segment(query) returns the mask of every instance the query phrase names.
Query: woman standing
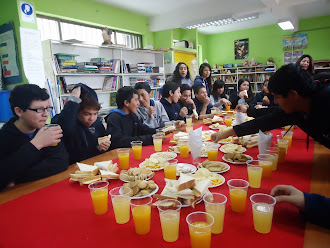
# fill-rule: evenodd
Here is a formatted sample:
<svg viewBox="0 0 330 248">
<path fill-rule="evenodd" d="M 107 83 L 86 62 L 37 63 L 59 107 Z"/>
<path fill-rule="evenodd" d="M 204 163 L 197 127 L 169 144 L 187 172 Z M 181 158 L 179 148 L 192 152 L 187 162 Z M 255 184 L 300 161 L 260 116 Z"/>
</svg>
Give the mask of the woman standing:
<svg viewBox="0 0 330 248">
<path fill-rule="evenodd" d="M 173 76 L 168 77 L 166 81 L 173 81 L 179 84 L 179 85 L 186 84 L 190 86 L 188 87 L 192 87 L 192 79 L 191 81 L 190 76 L 189 67 L 183 62 L 179 62 L 176 66 L 176 67 L 173 73 Z"/>
<path fill-rule="evenodd" d="M 229 100 L 229 96 L 224 93 L 224 90 L 225 84 L 223 80 L 216 80 L 213 85 L 212 94 L 211 92 L 210 98 L 210 102 L 214 107 L 218 107 L 220 110 L 224 109 L 224 105 L 226 106 L 230 106 L 231 104 L 231 102 Z"/>
<path fill-rule="evenodd" d="M 295 65 L 301 67 L 301 69 L 306 70 L 312 75 L 314 75 L 314 69 L 313 60 L 311 56 L 307 54 L 305 54 L 301 56 L 297 61 Z"/>
<path fill-rule="evenodd" d="M 231 94 L 229 99 L 232 104 L 232 109 L 235 109 L 238 103 L 239 104 L 249 104 L 252 100 L 254 98 L 250 85 L 250 81 L 246 79 L 243 78 L 238 81 L 238 91 Z"/>
<path fill-rule="evenodd" d="M 199 75 L 201 76 L 196 76 L 193 88 L 194 88 L 199 85 L 204 85 L 202 86 L 206 87 L 207 93 L 209 96 L 212 88 L 211 70 L 211 66 L 207 63 L 202 63 L 199 69 Z"/>
</svg>

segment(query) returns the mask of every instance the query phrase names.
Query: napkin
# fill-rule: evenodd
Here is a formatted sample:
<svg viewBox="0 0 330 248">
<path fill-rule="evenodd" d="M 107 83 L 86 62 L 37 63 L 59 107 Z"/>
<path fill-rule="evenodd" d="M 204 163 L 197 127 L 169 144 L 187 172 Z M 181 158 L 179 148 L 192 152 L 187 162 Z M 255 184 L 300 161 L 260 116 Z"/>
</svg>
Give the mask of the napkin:
<svg viewBox="0 0 330 248">
<path fill-rule="evenodd" d="M 196 162 L 200 156 L 201 151 L 202 147 L 202 127 L 199 128 L 195 130 L 191 130 L 189 133 L 189 144 L 193 161 L 195 161 Z"/>
<path fill-rule="evenodd" d="M 268 150 L 270 148 L 272 136 L 274 136 L 271 133 L 265 134 L 260 130 L 259 129 L 258 138 L 258 142 L 259 154 L 266 154 L 266 150 Z"/>
<path fill-rule="evenodd" d="M 237 111 L 235 115 L 235 125 L 239 125 L 244 122 L 245 122 L 245 117 L 246 117 L 244 113 L 240 112 Z"/>
</svg>

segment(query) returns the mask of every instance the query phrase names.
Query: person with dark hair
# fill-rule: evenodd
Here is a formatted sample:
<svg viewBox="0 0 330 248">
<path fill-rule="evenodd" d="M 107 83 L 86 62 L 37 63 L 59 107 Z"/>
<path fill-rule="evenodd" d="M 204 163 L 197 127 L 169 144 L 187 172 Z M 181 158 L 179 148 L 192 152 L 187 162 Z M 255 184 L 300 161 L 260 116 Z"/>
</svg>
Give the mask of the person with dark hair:
<svg viewBox="0 0 330 248">
<path fill-rule="evenodd" d="M 192 81 L 190 77 L 189 67 L 183 62 L 179 62 L 176 66 L 176 67 L 173 73 L 173 76 L 168 77 L 166 81 L 173 81 L 177 83 L 182 86 L 182 85 L 186 84 L 192 87 Z"/>
<path fill-rule="evenodd" d="M 52 118 L 52 122 L 61 125 L 63 132 L 63 140 L 69 155 L 70 164 L 81 161 L 100 154 L 108 150 L 110 146 L 110 139 L 99 144 L 98 138 L 105 136 L 105 128 L 98 116 L 98 112 L 101 108 L 95 91 L 86 85 L 81 83 L 75 85 L 75 86 L 67 100 L 61 113 Z"/>
<path fill-rule="evenodd" d="M 232 103 L 231 108 L 236 108 L 237 104 L 249 104 L 252 100 L 254 96 L 251 89 L 250 85 L 250 81 L 247 79 L 246 79 L 243 78 L 238 81 L 238 91 L 234 92 L 231 94 L 229 99 L 231 103 Z"/>
<path fill-rule="evenodd" d="M 214 107 L 218 107 L 220 110 L 224 109 L 224 106 L 230 106 L 231 104 L 231 102 L 229 100 L 229 96 L 224 93 L 225 86 L 225 82 L 222 80 L 216 80 L 213 85 L 212 94 L 211 92 L 210 98 L 210 102 Z"/>
<path fill-rule="evenodd" d="M 164 84 L 163 89 L 163 96 L 160 101 L 164 107 L 170 120 L 184 120 L 184 119 L 188 113 L 188 109 L 186 107 L 180 108 L 180 106 L 178 102 L 180 98 L 181 95 L 180 90 L 180 85 L 173 81 L 169 81 Z"/>
<path fill-rule="evenodd" d="M 312 75 L 315 73 L 314 70 L 313 60 L 311 56 L 307 54 L 305 54 L 301 56 L 297 61 L 295 65 L 298 66 L 302 67 L 300 68 L 307 71 Z"/>
<path fill-rule="evenodd" d="M 194 91 L 195 97 L 193 100 L 195 104 L 197 113 L 198 113 L 199 117 L 199 119 L 209 118 L 213 118 L 213 114 L 211 114 L 211 110 L 213 107 L 214 106 L 210 104 L 210 99 L 207 94 L 206 88 L 202 85 L 199 85 L 194 88 Z M 218 111 L 218 114 L 220 112 L 218 108 L 214 108 Z"/>
<path fill-rule="evenodd" d="M 257 104 L 262 103 L 262 106 L 272 107 L 275 106 L 274 100 L 274 96 L 269 92 L 268 87 L 269 81 L 270 80 L 266 79 L 263 84 L 263 89 L 261 92 L 257 93 L 255 97 L 252 100 L 249 105 L 249 107 L 255 107 Z"/>
<path fill-rule="evenodd" d="M 330 73 L 328 72 L 322 72 L 320 73 L 314 74 L 313 77 L 315 81 L 315 82 L 319 83 L 323 85 L 326 85 L 330 83 Z"/>
<path fill-rule="evenodd" d="M 197 87 L 199 85 L 203 85 L 206 89 L 208 95 L 209 95 L 212 89 L 211 69 L 211 67 L 208 63 L 204 63 L 200 65 L 199 72 L 199 76 L 196 76 L 195 81 L 194 79 L 194 84 L 193 88 Z"/>
<path fill-rule="evenodd" d="M 169 119 L 167 113 L 162 104 L 158 101 L 154 101 L 151 97 L 151 89 L 148 83 L 146 82 L 140 82 L 136 83 L 135 88 L 137 90 L 139 97 L 140 106 L 138 108 L 137 113 L 136 113 L 140 120 L 149 127 L 151 128 L 155 128 L 164 127 L 166 122 L 169 122 Z"/>
<path fill-rule="evenodd" d="M 185 107 L 186 107 L 188 111 L 188 115 L 192 115 L 194 108 L 196 111 L 196 107 L 194 102 L 192 98 L 191 99 L 192 91 L 191 87 L 188 86 L 190 85 L 184 84 L 182 86 L 181 84 L 180 91 L 181 95 L 180 97 L 179 104 L 181 109 Z"/>
<path fill-rule="evenodd" d="M 11 92 L 9 100 L 14 116 L 0 129 L 0 166 L 1 170 L 0 177 L 0 190 L 13 185 L 20 183 L 28 182 L 50 176 L 66 170 L 68 166 L 68 156 L 60 139 L 62 138 L 62 130 L 60 126 L 50 128 L 44 127 L 52 108 L 49 101 L 49 95 L 45 89 L 41 89 L 39 86 L 32 84 L 24 84 L 15 87 Z"/>
<path fill-rule="evenodd" d="M 129 86 L 124 86 L 117 91 L 116 97 L 117 109 L 110 110 L 109 114 L 105 118 L 107 125 L 107 134 L 111 134 L 111 140 L 112 140 L 110 148 L 112 149 L 125 147 L 126 148 L 131 147 L 131 141 L 143 141 L 144 146 L 153 144 L 153 139 L 151 135 L 156 133 L 156 128 L 150 128 L 146 125 L 142 123 L 139 119 L 136 114 L 138 110 L 140 104 L 137 90 Z"/>
</svg>

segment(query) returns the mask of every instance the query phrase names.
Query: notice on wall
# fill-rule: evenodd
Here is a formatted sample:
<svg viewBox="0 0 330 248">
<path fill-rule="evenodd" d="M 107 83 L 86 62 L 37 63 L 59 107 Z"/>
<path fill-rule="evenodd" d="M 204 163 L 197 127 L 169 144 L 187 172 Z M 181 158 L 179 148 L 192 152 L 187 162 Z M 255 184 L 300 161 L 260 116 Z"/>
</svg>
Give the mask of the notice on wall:
<svg viewBox="0 0 330 248">
<path fill-rule="evenodd" d="M 35 23 L 35 17 L 34 8 L 32 4 L 22 1 L 20 1 L 20 11 L 21 21 L 24 22 L 31 23 Z"/>
<path fill-rule="evenodd" d="M 40 32 L 39 30 L 31 29 L 20 27 L 21 48 L 23 67 L 25 75 L 28 80 L 29 84 L 36 84 L 42 88 L 46 87 L 45 86 L 45 77 L 43 59 L 41 44 Z"/>
</svg>

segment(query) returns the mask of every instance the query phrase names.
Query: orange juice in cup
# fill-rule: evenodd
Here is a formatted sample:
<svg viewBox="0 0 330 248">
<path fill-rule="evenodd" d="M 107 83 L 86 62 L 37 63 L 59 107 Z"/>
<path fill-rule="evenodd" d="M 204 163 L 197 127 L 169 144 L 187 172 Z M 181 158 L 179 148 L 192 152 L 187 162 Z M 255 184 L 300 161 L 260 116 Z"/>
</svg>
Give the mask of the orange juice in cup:
<svg viewBox="0 0 330 248">
<path fill-rule="evenodd" d="M 287 152 L 288 146 L 288 142 L 290 141 L 283 139 L 282 139 L 278 137 L 277 143 L 278 145 L 279 150 L 280 148 L 279 153 L 279 155 L 278 162 L 282 163 L 285 162 L 285 157 Z"/>
<path fill-rule="evenodd" d="M 226 111 L 230 111 L 230 106 L 228 106 L 230 105 L 226 106 Z"/>
<path fill-rule="evenodd" d="M 112 201 L 112 204 L 115 216 L 116 223 L 120 224 L 124 224 L 128 222 L 130 219 L 130 195 L 133 191 L 128 187 L 117 187 L 112 189 L 111 189 L 109 193 L 111 197 Z"/>
<path fill-rule="evenodd" d="M 90 184 L 89 184 L 88 188 L 89 187 L 92 200 L 95 214 L 97 215 L 101 215 L 106 213 L 108 210 L 108 182 L 95 182 Z"/>
<path fill-rule="evenodd" d="M 154 134 L 153 137 L 154 150 L 157 152 L 161 152 L 162 150 L 162 142 L 163 136 L 159 134 Z"/>
<path fill-rule="evenodd" d="M 131 143 L 133 154 L 133 158 L 136 160 L 140 160 L 142 155 L 142 143 L 144 142 L 140 141 L 132 141 Z"/>
<path fill-rule="evenodd" d="M 177 159 L 173 159 L 169 161 L 168 162 L 164 167 L 164 174 L 165 178 L 170 179 L 176 180 L 177 166 L 178 159 L 177 161 Z"/>
<path fill-rule="evenodd" d="M 129 149 L 125 148 L 120 148 L 122 149 L 117 149 L 117 151 L 119 162 L 119 167 L 122 169 L 128 169 L 129 167 Z"/>
<path fill-rule="evenodd" d="M 260 188 L 261 184 L 262 175 L 263 167 L 259 165 L 259 161 L 257 160 L 252 160 L 247 163 L 247 167 L 249 184 L 251 188 Z"/>
<path fill-rule="evenodd" d="M 225 205 L 227 201 L 227 197 L 225 195 L 218 193 L 211 193 L 210 194 L 206 194 L 203 198 L 205 206 L 206 213 L 210 214 L 214 219 L 214 222 L 212 226 L 212 230 L 211 230 L 213 234 L 217 234 L 222 233 L 223 229 L 225 210 Z"/>
<path fill-rule="evenodd" d="M 232 125 L 232 115 L 226 115 L 225 118 L 225 122 L 227 127 L 233 126 Z"/>
<path fill-rule="evenodd" d="M 285 139 L 289 141 L 288 144 L 288 148 L 290 148 L 292 143 L 293 132 L 291 131 L 285 132 L 287 131 L 282 131 L 281 133 L 282 139 Z M 283 136 L 284 135 L 286 136 Z"/>
<path fill-rule="evenodd" d="M 279 157 L 279 153 L 280 149 L 277 147 L 271 147 L 265 151 L 267 152 L 266 153 L 271 155 L 275 158 L 273 160 L 272 169 L 273 171 L 277 170 L 277 166 Z"/>
<path fill-rule="evenodd" d="M 227 182 L 229 188 L 231 205 L 232 211 L 240 213 L 245 211 L 246 202 L 247 194 L 247 190 L 249 186 L 248 182 L 242 179 L 232 179 Z"/>
<path fill-rule="evenodd" d="M 179 140 L 178 144 L 179 146 L 180 154 L 181 158 L 188 158 L 189 152 L 189 140 Z"/>
<path fill-rule="evenodd" d="M 149 196 L 145 198 L 135 199 L 131 199 L 131 203 L 130 201 L 132 212 L 135 228 L 136 233 L 140 235 L 143 235 L 149 233 L 150 231 L 151 211 L 152 197 Z"/>
<path fill-rule="evenodd" d="M 46 124 L 45 126 L 47 129 L 55 127 L 60 126 L 59 124 Z M 50 146 L 57 146 L 58 144 L 59 143 L 54 143 Z"/>
<path fill-rule="evenodd" d="M 219 145 L 215 143 L 208 143 L 207 146 L 208 160 L 213 161 L 217 161 L 218 159 L 218 151 Z"/>
<path fill-rule="evenodd" d="M 259 154 L 257 156 L 259 160 L 259 165 L 262 166 L 262 177 L 265 178 L 270 178 L 272 174 L 272 168 L 273 164 L 274 156 L 273 156 L 269 154 Z"/>
</svg>

